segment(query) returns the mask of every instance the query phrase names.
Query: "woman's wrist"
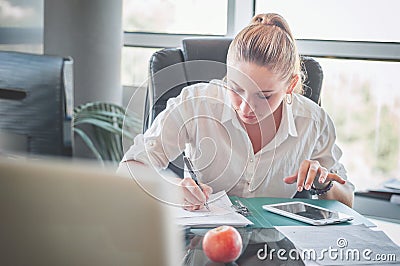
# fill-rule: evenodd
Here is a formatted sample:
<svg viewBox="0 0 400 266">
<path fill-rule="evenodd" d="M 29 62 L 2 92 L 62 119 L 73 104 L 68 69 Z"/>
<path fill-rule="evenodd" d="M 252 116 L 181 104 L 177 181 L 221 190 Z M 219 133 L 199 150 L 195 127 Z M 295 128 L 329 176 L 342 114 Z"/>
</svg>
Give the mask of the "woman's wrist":
<svg viewBox="0 0 400 266">
<path fill-rule="evenodd" d="M 320 183 L 319 182 L 317 186 L 314 182 L 311 187 L 310 192 L 313 195 L 322 195 L 328 192 L 333 186 L 333 181 L 331 180 L 322 184 Z"/>
</svg>

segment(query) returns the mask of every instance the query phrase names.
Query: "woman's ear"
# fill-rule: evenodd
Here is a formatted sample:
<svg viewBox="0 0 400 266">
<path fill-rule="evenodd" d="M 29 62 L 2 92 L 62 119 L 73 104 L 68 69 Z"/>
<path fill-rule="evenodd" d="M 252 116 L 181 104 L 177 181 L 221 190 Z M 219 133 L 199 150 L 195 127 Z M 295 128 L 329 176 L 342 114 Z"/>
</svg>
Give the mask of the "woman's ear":
<svg viewBox="0 0 400 266">
<path fill-rule="evenodd" d="M 299 80 L 299 75 L 297 74 L 293 76 L 291 80 L 288 88 L 286 92 L 286 94 L 291 94 L 295 88 Z"/>
</svg>

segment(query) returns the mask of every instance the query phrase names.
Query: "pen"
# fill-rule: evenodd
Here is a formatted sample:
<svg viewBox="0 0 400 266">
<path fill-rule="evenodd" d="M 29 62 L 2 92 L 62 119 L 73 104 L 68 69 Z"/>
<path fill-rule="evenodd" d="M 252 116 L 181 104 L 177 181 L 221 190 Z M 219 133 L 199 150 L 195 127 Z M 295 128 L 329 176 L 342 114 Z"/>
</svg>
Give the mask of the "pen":
<svg viewBox="0 0 400 266">
<path fill-rule="evenodd" d="M 203 191 L 203 190 L 200 185 L 198 181 L 197 175 L 194 169 L 194 167 L 191 161 L 187 156 L 183 156 L 184 162 L 188 168 L 189 172 L 191 176 L 191 177 L 198 187 Z M 210 211 L 209 207 L 206 201 L 204 204 L 204 205 L 208 211 Z"/>
</svg>

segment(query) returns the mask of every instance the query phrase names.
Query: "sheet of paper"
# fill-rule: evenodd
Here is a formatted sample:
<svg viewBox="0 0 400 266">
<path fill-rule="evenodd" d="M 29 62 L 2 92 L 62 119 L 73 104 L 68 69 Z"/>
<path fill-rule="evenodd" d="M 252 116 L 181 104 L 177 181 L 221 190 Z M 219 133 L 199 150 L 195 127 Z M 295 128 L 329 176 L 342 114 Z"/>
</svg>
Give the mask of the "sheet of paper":
<svg viewBox="0 0 400 266">
<path fill-rule="evenodd" d="M 243 226 L 249 225 L 253 223 L 242 215 L 238 214 L 232 207 L 232 204 L 227 195 L 225 191 L 222 191 L 211 195 L 208 203 L 210 211 L 204 208 L 200 210 L 196 211 L 187 211 L 181 208 L 176 208 L 177 222 L 179 225 L 195 227 L 209 227 L 222 225 Z"/>
<path fill-rule="evenodd" d="M 220 191 L 220 192 L 210 195 L 210 197 L 208 201 L 208 204 L 210 211 L 209 211 L 205 208 L 195 211 L 188 211 L 181 208 L 178 208 L 176 212 L 178 218 L 189 218 L 194 217 L 211 216 L 224 215 L 234 212 L 231 208 L 231 203 L 228 197 L 227 196 L 225 191 Z"/>
<path fill-rule="evenodd" d="M 396 263 L 400 263 L 400 247 L 393 243 L 390 239 L 384 232 L 373 230 L 363 225 L 348 225 L 344 226 L 336 225 L 328 226 L 280 226 L 276 228 L 288 238 L 292 242 L 299 252 L 300 256 L 304 256 L 304 261 L 314 262 L 323 265 L 352 265 L 357 264 L 372 265 Z"/>
</svg>

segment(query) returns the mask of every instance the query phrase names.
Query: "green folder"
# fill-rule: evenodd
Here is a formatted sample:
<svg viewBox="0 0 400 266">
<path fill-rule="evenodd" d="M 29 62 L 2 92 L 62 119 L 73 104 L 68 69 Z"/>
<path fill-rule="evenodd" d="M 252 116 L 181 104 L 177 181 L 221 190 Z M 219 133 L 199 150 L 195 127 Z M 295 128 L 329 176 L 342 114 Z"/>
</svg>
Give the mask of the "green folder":
<svg viewBox="0 0 400 266">
<path fill-rule="evenodd" d="M 229 198 L 234 205 L 236 200 L 238 200 L 249 209 L 252 214 L 246 217 L 255 224 L 250 227 L 257 228 L 272 228 L 276 226 L 310 226 L 309 224 L 289 218 L 273 213 L 263 209 L 262 206 L 267 204 L 271 204 L 294 201 L 300 201 L 312 204 L 329 209 L 338 211 L 353 216 L 354 220 L 340 224 L 343 225 L 355 225 L 364 224 L 368 227 L 374 227 L 375 225 L 366 218 L 351 208 L 337 201 L 333 200 L 301 199 L 297 198 L 293 199 L 289 198 L 269 198 L 265 197 L 247 198 L 243 198 L 232 196 Z"/>
</svg>

